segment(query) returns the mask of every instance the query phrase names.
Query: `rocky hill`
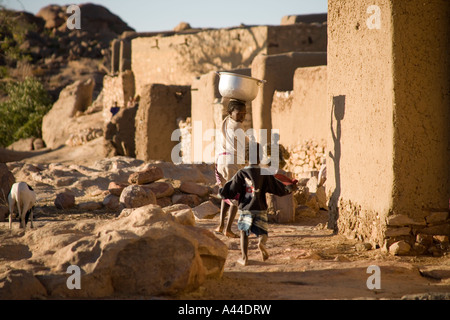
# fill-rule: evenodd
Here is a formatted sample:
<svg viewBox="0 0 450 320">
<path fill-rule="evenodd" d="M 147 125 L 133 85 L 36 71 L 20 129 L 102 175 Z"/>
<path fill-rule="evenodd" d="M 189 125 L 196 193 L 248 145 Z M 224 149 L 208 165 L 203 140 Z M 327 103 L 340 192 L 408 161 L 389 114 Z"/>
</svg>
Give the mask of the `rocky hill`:
<svg viewBox="0 0 450 320">
<path fill-rule="evenodd" d="M 100 92 L 103 77 L 109 69 L 109 51 L 110 41 L 125 32 L 134 30 L 117 16 L 104 7 L 96 4 L 87 3 L 79 5 L 81 13 L 82 24 L 80 29 L 69 29 L 66 22 L 72 13 L 67 13 L 67 6 L 50 5 L 43 8 L 35 15 L 27 12 L 0 10 L 0 19 L 2 23 L 0 30 L 0 40 L 2 44 L 0 51 L 0 66 L 6 75 L 2 81 L 23 79 L 27 76 L 35 76 L 41 80 L 55 101 L 63 88 L 77 80 L 85 80 L 89 78 L 94 78 L 96 83 L 94 95 Z"/>
</svg>

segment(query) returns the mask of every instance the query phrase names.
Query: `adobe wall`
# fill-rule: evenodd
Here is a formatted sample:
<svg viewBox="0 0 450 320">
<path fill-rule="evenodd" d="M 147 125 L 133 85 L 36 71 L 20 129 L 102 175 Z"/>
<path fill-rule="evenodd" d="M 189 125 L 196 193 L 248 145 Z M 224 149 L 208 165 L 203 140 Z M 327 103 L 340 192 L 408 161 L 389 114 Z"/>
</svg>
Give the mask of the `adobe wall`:
<svg viewBox="0 0 450 320">
<path fill-rule="evenodd" d="M 272 118 L 272 123 L 271 127 L 280 131 L 280 138 L 279 142 L 286 147 L 293 147 L 307 140 L 312 140 L 321 141 L 327 139 L 329 130 L 327 118 L 327 93 L 324 89 L 327 85 L 327 71 L 326 66 L 296 68 L 293 79 L 293 91 L 289 92 L 276 91 L 273 98 L 273 102 L 271 110 Z"/>
<path fill-rule="evenodd" d="M 249 68 L 254 58 L 259 54 L 273 54 L 294 51 L 326 51 L 326 24 L 296 24 L 283 26 L 251 26 L 223 29 L 212 29 L 164 35 L 156 35 L 149 37 L 138 37 L 132 40 L 132 69 L 136 78 L 137 94 L 141 90 L 142 86 L 149 83 L 154 83 L 190 85 L 195 78 L 212 71 L 242 68 Z"/>
<path fill-rule="evenodd" d="M 327 144 L 331 155 L 327 160 L 327 194 L 329 198 L 330 214 L 329 225 L 342 233 L 388 248 L 395 241 L 404 240 L 416 251 L 422 246 L 418 239 L 421 234 L 450 234 L 448 219 L 449 193 L 449 108 L 448 59 L 445 55 L 449 50 L 447 21 L 449 12 L 444 1 L 435 1 L 431 4 L 415 0 L 405 2 L 390 0 L 378 0 L 380 28 L 374 28 L 376 12 L 367 10 L 375 2 L 367 0 L 330 0 L 328 4 L 328 90 L 327 111 L 330 130 Z"/>
<path fill-rule="evenodd" d="M 135 135 L 136 153 L 136 158 L 145 161 L 153 160 L 172 161 L 171 156 L 172 149 L 181 142 L 177 141 L 171 141 L 172 134 L 174 130 L 178 129 L 178 123 L 177 119 L 185 119 L 191 115 L 191 86 L 181 86 L 157 84 L 148 84 L 141 91 L 140 101 L 136 116 L 136 131 Z"/>
<path fill-rule="evenodd" d="M 395 15 L 393 22 L 393 42 L 395 110 L 394 119 L 395 126 L 394 135 L 394 169 L 393 212 L 406 213 L 411 217 L 420 221 L 428 221 L 433 212 L 448 212 L 450 195 L 450 66 L 449 58 L 450 46 L 450 10 L 447 0 L 423 1 L 414 0 L 409 2 L 392 1 L 392 10 Z M 450 220 L 447 219 L 447 227 L 428 224 L 421 232 L 450 235 Z"/>
<path fill-rule="evenodd" d="M 259 140 L 258 129 L 272 129 L 272 123 L 271 110 L 273 99 L 274 91 L 288 91 L 293 90 L 293 82 L 295 70 L 300 67 L 318 66 L 327 64 L 327 52 L 290 52 L 290 53 L 271 55 L 259 55 L 253 60 L 252 67 L 252 76 L 259 79 L 263 79 L 268 81 L 260 88 L 258 95 L 252 103 L 252 113 L 253 127 L 256 131 L 258 142 Z"/>
</svg>

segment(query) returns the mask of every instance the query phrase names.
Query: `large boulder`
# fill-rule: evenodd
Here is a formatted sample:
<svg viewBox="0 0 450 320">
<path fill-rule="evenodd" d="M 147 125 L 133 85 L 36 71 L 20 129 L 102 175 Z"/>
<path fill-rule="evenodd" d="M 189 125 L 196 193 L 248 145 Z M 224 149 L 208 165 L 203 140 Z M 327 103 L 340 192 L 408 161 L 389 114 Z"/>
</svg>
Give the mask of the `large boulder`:
<svg viewBox="0 0 450 320">
<path fill-rule="evenodd" d="M 82 30 L 91 34 L 95 35 L 103 33 L 110 37 L 114 34 L 119 35 L 126 31 L 135 31 L 130 27 L 118 16 L 112 13 L 106 8 L 100 5 L 89 3 L 79 5 L 82 23 L 81 24 Z M 36 16 L 42 18 L 45 22 L 45 28 L 52 29 L 57 29 L 61 31 L 67 31 L 68 29 L 66 23 L 68 17 L 72 15 L 72 13 L 67 13 L 68 6 L 49 5 L 40 9 Z"/>
<path fill-rule="evenodd" d="M 43 117 L 42 128 L 42 135 L 47 147 L 53 149 L 65 144 L 65 143 L 70 137 L 71 132 L 66 129 L 73 120 L 72 118 L 76 115 L 78 111 L 83 112 L 92 104 L 92 96 L 95 82 L 91 79 L 84 81 L 77 81 L 63 89 L 60 94 L 59 98 L 48 113 Z"/>
<path fill-rule="evenodd" d="M 7 198 L 11 188 L 15 181 L 15 177 L 14 176 L 8 169 L 8 168 L 5 163 L 0 163 L 0 202 L 4 201 L 4 203 L 7 203 Z"/>
<path fill-rule="evenodd" d="M 131 211 L 128 215 L 122 215 L 113 220 L 85 220 L 73 222 L 62 222 L 48 223 L 41 227 L 30 231 L 20 240 L 22 244 L 27 244 L 27 250 L 22 259 L 16 258 L 8 270 L 0 270 L 0 288 L 7 286 L 9 290 L 0 290 L 0 299 L 19 299 L 44 296 L 74 298 L 91 298 L 170 295 L 196 289 L 208 278 L 216 278 L 221 277 L 228 251 L 227 246 L 208 230 L 180 224 L 170 213 L 165 213 L 159 206 L 149 205 Z M 67 285 L 70 275 L 67 270 L 72 265 L 80 268 L 80 289 L 69 289 Z M 12 276 L 10 270 L 21 269 L 26 277 Z"/>
</svg>

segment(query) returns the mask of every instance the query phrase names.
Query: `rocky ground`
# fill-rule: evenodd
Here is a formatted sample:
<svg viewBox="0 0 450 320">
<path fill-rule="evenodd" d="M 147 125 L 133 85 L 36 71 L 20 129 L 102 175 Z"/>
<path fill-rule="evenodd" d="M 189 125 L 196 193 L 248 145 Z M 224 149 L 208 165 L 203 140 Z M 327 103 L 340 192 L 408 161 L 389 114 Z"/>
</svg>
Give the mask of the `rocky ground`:
<svg viewBox="0 0 450 320">
<path fill-rule="evenodd" d="M 271 258 L 262 263 L 257 248 L 257 241 L 254 236 L 250 236 L 249 255 L 249 264 L 244 267 L 236 262 L 240 254 L 239 239 L 229 239 L 222 235 L 214 235 L 226 244 L 228 251 L 223 276 L 218 279 L 208 279 L 194 291 L 168 296 L 159 296 L 158 299 L 229 300 L 251 299 L 260 300 L 270 299 L 279 300 L 320 299 L 450 299 L 450 257 L 448 252 L 441 257 L 421 256 L 392 256 L 380 249 L 368 250 L 363 244 L 340 235 L 334 235 L 326 228 L 327 212 L 322 209 L 316 217 L 299 217 L 295 223 L 283 224 L 271 223 L 269 239 L 267 246 Z M 33 185 L 39 194 L 39 201 L 36 212 L 35 229 L 41 228 L 47 224 L 68 221 L 101 220 L 112 220 L 120 214 L 103 207 L 88 210 L 79 205 L 67 210 L 57 209 L 54 204 L 55 193 L 68 187 L 77 192 L 77 203 L 102 201 L 105 196 L 105 189 L 109 181 L 98 178 L 91 174 L 90 178 L 95 184 L 84 182 L 81 176 L 77 184 L 60 177 L 57 184 L 43 180 Z M 80 147 L 72 148 L 67 147 L 22 161 L 45 169 L 52 162 L 52 168 L 61 170 L 69 167 L 73 170 L 92 167 L 97 160 L 97 169 L 103 164 L 109 163 L 95 153 L 95 144 L 88 144 Z M 5 244 L 25 237 L 27 232 L 19 230 L 16 222 L 12 234 L 7 228 L 7 222 L 0 222 L 0 243 L 6 253 Z M 380 269 L 381 288 L 370 290 L 367 286 L 367 280 L 372 274 L 367 271 L 370 265 L 377 265 Z M 196 226 L 213 232 L 218 223 L 218 215 L 211 219 L 196 220 Z M 110 179 L 116 179 L 127 169 L 116 162 L 116 169 L 105 164 L 102 170 L 109 171 Z M 0 266 L 5 266 L 13 260 L 21 259 L 21 253 L 18 249 L 12 256 L 0 258 Z M 139 299 L 150 299 L 156 297 L 141 295 L 127 295 L 120 298 Z M 15 170 L 16 180 L 28 180 L 23 171 Z M 208 167 L 203 167 L 198 170 L 209 182 Z M 233 228 L 237 233 L 236 224 Z"/>
</svg>

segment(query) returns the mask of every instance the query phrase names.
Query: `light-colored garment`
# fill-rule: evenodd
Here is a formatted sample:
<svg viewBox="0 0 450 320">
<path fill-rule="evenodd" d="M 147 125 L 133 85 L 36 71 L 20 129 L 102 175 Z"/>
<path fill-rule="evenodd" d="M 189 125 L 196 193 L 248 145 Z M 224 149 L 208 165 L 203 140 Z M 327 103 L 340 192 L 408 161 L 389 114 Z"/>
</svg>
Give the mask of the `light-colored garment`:
<svg viewBox="0 0 450 320">
<path fill-rule="evenodd" d="M 221 130 L 216 147 L 216 180 L 219 186 L 223 187 L 227 181 L 231 180 L 238 171 L 245 166 L 246 151 L 246 147 L 248 148 L 247 138 L 243 130 L 242 124 L 234 120 L 228 115 L 223 121 Z M 224 199 L 230 205 L 232 204 L 237 206 L 237 201 L 233 199 Z"/>
<path fill-rule="evenodd" d="M 246 154 L 246 147 L 248 150 L 248 140 L 243 129 L 242 124 L 234 120 L 229 116 L 228 116 L 223 120 L 218 142 L 216 146 L 216 162 L 218 166 L 224 164 L 234 164 L 241 165 L 240 167 L 245 164 Z"/>
</svg>

